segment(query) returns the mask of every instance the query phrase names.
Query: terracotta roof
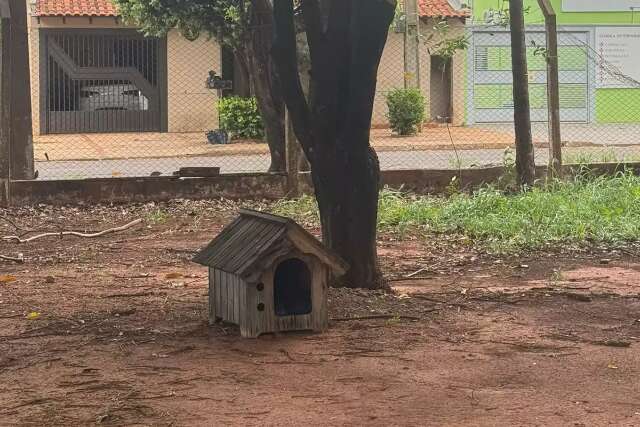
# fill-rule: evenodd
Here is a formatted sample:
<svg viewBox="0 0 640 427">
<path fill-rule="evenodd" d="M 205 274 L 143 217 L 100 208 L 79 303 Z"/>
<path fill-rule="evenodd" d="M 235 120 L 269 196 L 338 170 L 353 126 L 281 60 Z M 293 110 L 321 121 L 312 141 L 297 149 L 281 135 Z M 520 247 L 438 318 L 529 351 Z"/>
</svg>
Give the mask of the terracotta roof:
<svg viewBox="0 0 640 427">
<path fill-rule="evenodd" d="M 114 4 L 109 0 L 36 0 L 35 15 L 44 17 L 49 16 L 78 16 L 101 17 L 114 17 L 119 15 Z"/>
<path fill-rule="evenodd" d="M 420 16 L 425 17 L 458 17 L 462 18 L 471 16 L 469 9 L 461 9 L 457 10 L 453 8 L 447 0 L 419 0 L 419 6 Z"/>
<path fill-rule="evenodd" d="M 36 0 L 35 16 L 105 16 L 109 17 L 118 15 L 117 9 L 110 0 Z M 419 0 L 419 8 L 421 17 L 470 17 L 469 9 L 463 9 L 457 10 L 452 7 L 447 0 Z"/>
</svg>

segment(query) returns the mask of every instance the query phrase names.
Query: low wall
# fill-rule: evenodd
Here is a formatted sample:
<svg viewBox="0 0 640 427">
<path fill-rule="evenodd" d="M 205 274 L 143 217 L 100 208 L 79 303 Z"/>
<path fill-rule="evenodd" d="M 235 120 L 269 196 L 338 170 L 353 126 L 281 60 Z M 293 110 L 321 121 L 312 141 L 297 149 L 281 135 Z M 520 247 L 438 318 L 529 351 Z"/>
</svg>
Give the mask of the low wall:
<svg viewBox="0 0 640 427">
<path fill-rule="evenodd" d="M 182 198 L 189 199 L 225 198 L 244 199 L 275 199 L 284 197 L 287 191 L 287 182 L 286 175 L 278 174 L 235 174 L 209 178 L 183 178 L 161 177 L 131 178 L 109 178 L 78 180 L 44 181 L 15 181 L 11 183 L 11 206 L 29 205 L 41 203 L 60 205 L 83 203 L 124 203 L 158 201 Z"/>
<path fill-rule="evenodd" d="M 108 178 L 77 180 L 45 181 L 12 181 L 10 186 L 0 185 L 0 205 L 7 205 L 7 188 L 10 192 L 11 206 L 31 205 L 41 203 L 61 205 L 83 203 L 125 203 L 155 201 L 163 201 L 180 198 L 191 199 L 225 198 L 238 199 L 278 199 L 287 197 L 289 193 L 289 183 L 286 174 L 263 174 L 231 174 L 208 178 L 184 178 L 162 177 L 128 178 Z M 459 181 L 458 188 L 468 190 L 494 182 L 505 173 L 503 167 L 456 170 L 409 170 L 383 171 L 381 176 L 383 185 L 424 194 L 428 193 L 435 194 L 444 192 L 455 177 Z M 565 176 L 575 175 L 586 168 L 596 175 L 611 175 L 626 169 L 640 174 L 640 163 L 627 163 L 625 164 L 594 164 L 578 166 L 572 165 L 563 166 Z M 298 187 L 304 193 L 310 194 L 313 190 L 309 173 L 301 173 Z M 542 166 L 537 168 L 537 176 L 543 179 L 546 175 L 547 168 Z"/>
</svg>

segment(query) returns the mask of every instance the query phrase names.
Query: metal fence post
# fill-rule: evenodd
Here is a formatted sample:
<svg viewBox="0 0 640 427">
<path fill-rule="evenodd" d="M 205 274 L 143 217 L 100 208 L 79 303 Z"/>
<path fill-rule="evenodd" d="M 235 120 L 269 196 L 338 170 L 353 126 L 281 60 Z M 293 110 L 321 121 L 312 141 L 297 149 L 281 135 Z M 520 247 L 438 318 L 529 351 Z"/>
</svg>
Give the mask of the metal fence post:
<svg viewBox="0 0 640 427">
<path fill-rule="evenodd" d="M 289 197 L 295 198 L 300 196 L 300 168 L 301 148 L 293 130 L 293 126 L 289 113 L 287 109 L 285 119 L 285 127 L 286 160 L 288 196 Z"/>
<path fill-rule="evenodd" d="M 559 75 L 558 52 L 558 44 L 556 14 L 549 0 L 537 0 L 545 18 L 546 38 L 546 45 L 547 53 L 546 57 L 547 67 L 547 81 L 549 133 L 549 177 L 560 177 L 562 170 L 562 158 L 560 112 Z"/>
</svg>

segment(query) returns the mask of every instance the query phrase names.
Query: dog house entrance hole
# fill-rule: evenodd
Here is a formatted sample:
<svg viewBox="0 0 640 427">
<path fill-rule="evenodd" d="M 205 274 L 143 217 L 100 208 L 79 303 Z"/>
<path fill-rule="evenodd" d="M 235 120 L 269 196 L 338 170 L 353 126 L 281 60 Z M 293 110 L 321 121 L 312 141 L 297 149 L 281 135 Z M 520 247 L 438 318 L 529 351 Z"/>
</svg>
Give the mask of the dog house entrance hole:
<svg viewBox="0 0 640 427">
<path fill-rule="evenodd" d="M 311 294 L 311 273 L 305 262 L 299 259 L 294 258 L 283 261 L 279 264 L 275 271 L 274 278 L 274 299 L 275 311 L 278 316 L 303 315 L 311 313 L 312 309 Z"/>
</svg>

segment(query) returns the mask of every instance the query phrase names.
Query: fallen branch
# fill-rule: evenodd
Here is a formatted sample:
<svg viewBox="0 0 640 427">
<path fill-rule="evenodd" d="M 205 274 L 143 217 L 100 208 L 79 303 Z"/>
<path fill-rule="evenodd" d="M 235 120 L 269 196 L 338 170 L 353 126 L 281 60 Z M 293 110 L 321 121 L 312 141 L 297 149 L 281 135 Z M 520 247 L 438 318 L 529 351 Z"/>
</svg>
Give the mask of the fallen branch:
<svg viewBox="0 0 640 427">
<path fill-rule="evenodd" d="M 371 315 L 369 316 L 352 317 L 336 318 L 332 318 L 331 321 L 339 322 L 346 321 L 368 320 L 379 319 L 394 319 L 409 320 L 413 320 L 417 321 L 422 319 L 421 318 L 412 316 L 388 315 Z M 435 311 L 437 310 L 432 310 Z"/>
<path fill-rule="evenodd" d="M 93 238 L 100 237 L 107 234 L 123 231 L 141 223 L 143 219 L 137 219 L 122 226 L 109 229 L 94 233 L 84 233 L 73 231 L 51 232 L 41 234 L 23 239 L 18 236 L 6 236 L 1 239 L 8 241 L 13 241 L 19 243 L 27 243 L 41 238 L 55 236 L 63 237 L 64 236 L 74 236 L 84 238 Z"/>
<path fill-rule="evenodd" d="M 154 295 L 154 292 L 140 292 L 138 293 L 132 293 L 112 294 L 106 295 L 101 298 L 128 298 L 143 297 L 150 296 Z"/>
<path fill-rule="evenodd" d="M 20 263 L 24 263 L 24 258 L 21 254 L 17 257 L 13 257 L 4 255 L 0 255 L 0 260 L 11 261 L 11 262 Z"/>
</svg>

